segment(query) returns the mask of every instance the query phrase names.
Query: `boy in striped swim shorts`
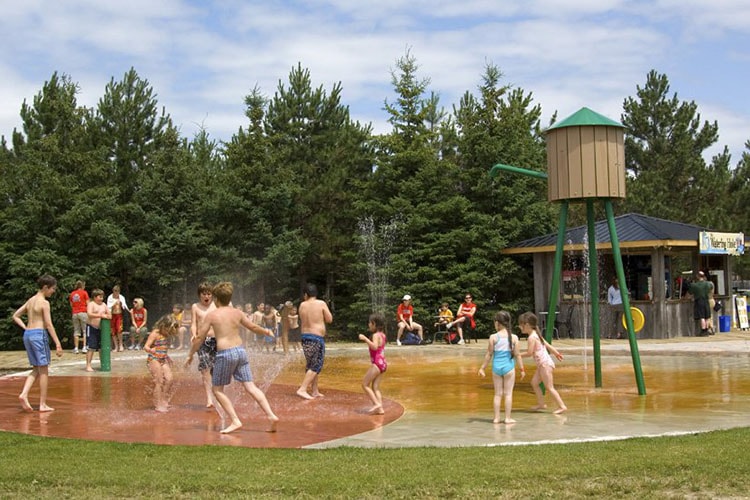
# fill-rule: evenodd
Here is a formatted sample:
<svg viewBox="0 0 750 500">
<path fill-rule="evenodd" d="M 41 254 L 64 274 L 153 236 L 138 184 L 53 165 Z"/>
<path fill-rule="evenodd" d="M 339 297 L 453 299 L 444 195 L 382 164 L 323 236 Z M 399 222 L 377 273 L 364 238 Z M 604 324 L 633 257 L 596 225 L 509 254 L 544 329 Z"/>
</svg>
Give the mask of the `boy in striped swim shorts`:
<svg viewBox="0 0 750 500">
<path fill-rule="evenodd" d="M 272 411 L 264 393 L 253 382 L 247 355 L 240 333 L 240 326 L 258 334 L 274 337 L 273 332 L 253 323 L 242 311 L 230 306 L 234 287 L 228 282 L 222 282 L 213 287 L 213 296 L 216 308 L 207 314 L 201 323 L 196 334 L 198 341 L 193 343 L 188 358 L 190 364 L 196 347 L 202 344 L 211 328 L 215 334 L 217 351 L 212 376 L 212 390 L 215 398 L 230 418 L 232 422 L 219 432 L 226 434 L 241 428 L 243 424 L 239 419 L 231 401 L 224 391 L 224 387 L 230 383 L 233 378 L 242 384 L 246 392 L 251 395 L 264 411 L 270 423 L 269 432 L 275 432 L 279 418 Z"/>
</svg>

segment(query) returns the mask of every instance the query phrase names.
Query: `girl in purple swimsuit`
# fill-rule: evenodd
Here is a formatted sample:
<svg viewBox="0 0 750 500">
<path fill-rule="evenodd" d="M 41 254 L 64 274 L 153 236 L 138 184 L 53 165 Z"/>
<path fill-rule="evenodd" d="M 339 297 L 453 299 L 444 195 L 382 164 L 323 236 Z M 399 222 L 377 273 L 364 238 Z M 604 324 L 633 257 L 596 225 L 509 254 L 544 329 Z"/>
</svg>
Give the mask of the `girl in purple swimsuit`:
<svg viewBox="0 0 750 500">
<path fill-rule="evenodd" d="M 371 339 L 363 334 L 359 334 L 359 340 L 366 342 L 369 347 L 370 358 L 372 363 L 365 375 L 362 383 L 362 387 L 365 393 L 375 405 L 368 410 L 370 414 L 383 415 L 384 411 L 381 392 L 379 388 L 382 377 L 387 368 L 387 363 L 384 355 L 384 351 L 387 340 L 384 332 L 385 326 L 385 318 L 383 314 L 379 313 L 374 313 L 370 315 L 368 323 L 368 330 L 373 334 Z"/>
</svg>

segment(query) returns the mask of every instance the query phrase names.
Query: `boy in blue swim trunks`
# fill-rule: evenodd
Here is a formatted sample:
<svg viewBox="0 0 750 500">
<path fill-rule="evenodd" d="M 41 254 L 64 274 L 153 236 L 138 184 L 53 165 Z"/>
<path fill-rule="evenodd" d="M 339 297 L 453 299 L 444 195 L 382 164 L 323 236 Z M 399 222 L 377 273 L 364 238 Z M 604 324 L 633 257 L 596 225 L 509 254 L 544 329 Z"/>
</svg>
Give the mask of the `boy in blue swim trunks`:
<svg viewBox="0 0 750 500">
<path fill-rule="evenodd" d="M 314 284 L 308 283 L 304 293 L 304 300 L 299 307 L 299 313 L 301 324 L 301 342 L 306 361 L 306 369 L 304 378 L 297 392 L 298 397 L 310 400 L 324 395 L 319 392 L 318 385 L 319 374 L 322 370 L 325 356 L 325 344 L 326 324 L 330 324 L 333 320 L 332 315 L 327 305 L 323 300 L 317 299 L 317 288 Z M 308 391 L 309 387 L 312 391 L 312 396 Z"/>
<path fill-rule="evenodd" d="M 242 383 L 247 393 L 251 395 L 264 411 L 271 424 L 267 432 L 275 432 L 279 418 L 272 411 L 264 393 L 253 382 L 246 351 L 240 333 L 240 326 L 258 334 L 273 337 L 273 332 L 254 324 L 243 311 L 230 306 L 234 287 L 228 282 L 222 282 L 213 287 L 213 296 L 216 308 L 207 314 L 200 325 L 187 362 L 191 362 L 196 345 L 203 342 L 211 328 L 216 338 L 216 356 L 212 376 L 212 388 L 215 398 L 230 418 L 232 422 L 219 432 L 229 433 L 241 428 L 243 424 L 239 419 L 231 401 L 224 391 L 224 386 L 229 384 L 233 378 Z"/>
<path fill-rule="evenodd" d="M 48 334 L 53 340 L 56 347 L 56 356 L 61 357 L 63 353 L 62 348 L 51 319 L 50 306 L 47 300 L 56 290 L 57 283 L 55 278 L 49 275 L 43 275 L 38 279 L 39 291 L 33 296 L 13 314 L 13 321 L 24 330 L 24 344 L 32 370 L 26 379 L 23 389 L 18 398 L 25 411 L 34 411 L 28 400 L 29 392 L 35 381 L 39 379 L 40 397 L 39 411 L 44 413 L 55 410 L 46 404 L 48 385 L 48 368 L 51 358 Z M 26 324 L 22 318 L 23 314 L 27 316 Z"/>
</svg>

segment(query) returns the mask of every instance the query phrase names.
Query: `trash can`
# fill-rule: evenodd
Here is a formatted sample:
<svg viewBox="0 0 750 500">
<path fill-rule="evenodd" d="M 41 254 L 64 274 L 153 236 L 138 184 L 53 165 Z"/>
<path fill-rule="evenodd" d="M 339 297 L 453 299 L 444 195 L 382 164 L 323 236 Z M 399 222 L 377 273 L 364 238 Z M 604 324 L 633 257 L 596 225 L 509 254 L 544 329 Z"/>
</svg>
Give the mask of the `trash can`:
<svg viewBox="0 0 750 500">
<path fill-rule="evenodd" d="M 729 332 L 731 329 L 731 316 L 724 315 L 720 315 L 722 316 L 719 316 L 719 331 L 722 332 Z"/>
</svg>

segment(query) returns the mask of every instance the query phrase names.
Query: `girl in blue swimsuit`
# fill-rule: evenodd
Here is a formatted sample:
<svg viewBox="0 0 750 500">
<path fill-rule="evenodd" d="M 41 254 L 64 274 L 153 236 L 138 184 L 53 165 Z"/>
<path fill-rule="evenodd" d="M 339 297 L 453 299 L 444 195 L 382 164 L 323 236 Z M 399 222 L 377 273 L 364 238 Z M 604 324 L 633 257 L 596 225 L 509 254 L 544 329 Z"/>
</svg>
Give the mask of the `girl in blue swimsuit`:
<svg viewBox="0 0 750 500">
<path fill-rule="evenodd" d="M 510 332 L 511 328 L 511 315 L 506 311 L 500 311 L 495 315 L 494 322 L 496 333 L 491 336 L 488 343 L 488 347 L 483 363 L 478 372 L 481 377 L 485 377 L 485 368 L 492 359 L 492 369 L 494 389 L 494 397 L 493 401 L 494 415 L 493 424 L 503 423 L 510 424 L 517 422 L 511 418 L 513 390 L 515 381 L 515 368 L 516 362 L 520 369 L 522 380 L 525 375 L 525 371 L 518 343 L 518 337 Z M 502 421 L 500 417 L 501 404 L 504 399 L 505 417 Z"/>
</svg>

